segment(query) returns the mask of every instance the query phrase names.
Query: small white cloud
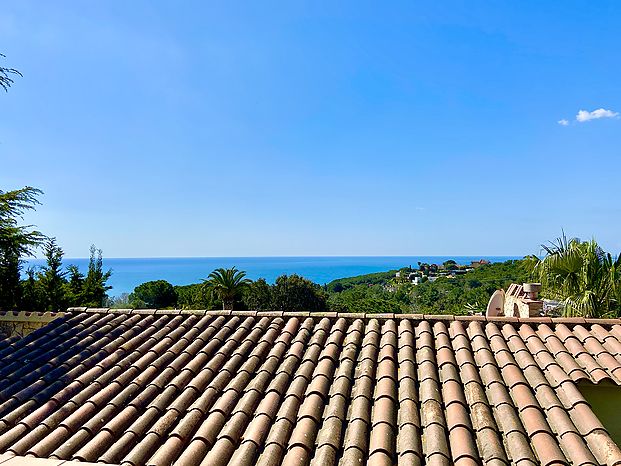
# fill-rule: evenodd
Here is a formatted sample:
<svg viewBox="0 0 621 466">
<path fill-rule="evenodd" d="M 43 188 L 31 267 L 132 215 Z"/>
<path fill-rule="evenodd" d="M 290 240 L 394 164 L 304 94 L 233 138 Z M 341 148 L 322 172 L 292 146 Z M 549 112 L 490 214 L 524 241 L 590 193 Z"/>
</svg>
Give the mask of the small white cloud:
<svg viewBox="0 0 621 466">
<path fill-rule="evenodd" d="M 562 119 L 558 121 L 558 124 L 562 126 L 567 126 L 569 125 L 569 121 L 565 119 Z"/>
<path fill-rule="evenodd" d="M 601 108 L 590 112 L 585 110 L 580 110 L 576 116 L 576 121 L 581 122 L 585 122 L 591 120 L 605 118 L 615 118 L 619 116 L 620 113 L 605 109 Z"/>
</svg>

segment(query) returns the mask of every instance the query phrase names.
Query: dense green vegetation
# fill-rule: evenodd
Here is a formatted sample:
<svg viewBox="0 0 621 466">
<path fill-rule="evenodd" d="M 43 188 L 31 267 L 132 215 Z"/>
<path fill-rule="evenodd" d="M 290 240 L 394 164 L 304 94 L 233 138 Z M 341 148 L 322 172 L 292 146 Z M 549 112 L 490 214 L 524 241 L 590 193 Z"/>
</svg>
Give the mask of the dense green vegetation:
<svg viewBox="0 0 621 466">
<path fill-rule="evenodd" d="M 202 284 L 190 284 L 192 285 L 174 286 L 177 297 L 177 302 L 175 307 L 182 309 L 214 309 L 222 307 L 222 303 Z"/>
<path fill-rule="evenodd" d="M 132 308 L 163 308 L 172 307 L 176 305 L 178 298 L 174 287 L 168 282 L 164 280 L 157 280 L 143 283 L 135 288 L 133 293 L 128 297 Z"/>
<path fill-rule="evenodd" d="M 25 187 L 17 190 L 4 192 L 0 189 L 0 310 L 5 311 L 23 310 L 34 311 L 57 311 L 72 306 L 87 306 L 100 307 L 104 305 L 107 299 L 106 292 L 111 288 L 106 284 L 112 271 L 103 272 L 102 251 L 91 246 L 88 271 L 85 276 L 73 265 L 62 268 L 63 250 L 58 246 L 55 238 L 49 238 L 29 225 L 21 225 L 24 213 L 35 208 L 39 204 L 38 197 L 43 193 L 36 188 Z M 21 275 L 25 259 L 33 256 L 37 250 L 42 250 L 47 264 L 38 269 L 30 268 L 26 271 L 26 278 L 22 279 Z"/>
<path fill-rule="evenodd" d="M 337 279 L 332 281 L 326 285 L 326 290 L 330 293 L 338 293 L 358 285 L 384 285 L 393 279 L 397 270 L 391 270 L 386 272 L 381 272 L 357 276 Z"/>
<path fill-rule="evenodd" d="M 465 314 L 469 311 L 484 311 L 491 295 L 496 290 L 502 288 L 506 289 L 511 283 L 522 283 L 528 281 L 529 273 L 526 260 L 513 260 L 500 263 L 494 263 L 483 265 L 464 275 L 459 275 L 454 278 L 439 278 L 433 282 L 427 281 L 413 287 L 412 292 L 413 303 L 418 312 L 433 314 L 447 313 L 452 314 Z"/>
<path fill-rule="evenodd" d="M 461 314 L 474 310 L 483 310 L 490 296 L 496 289 L 506 287 L 513 282 L 523 283 L 528 278 L 527 260 L 484 265 L 464 275 L 458 275 L 453 278 L 442 277 L 416 285 L 395 279 L 395 271 L 377 273 L 335 280 L 323 287 L 297 275 L 281 275 L 272 286 L 263 279 L 245 283 L 236 293 L 236 298 L 228 298 L 228 307 L 234 299 L 236 308 L 261 311 L 273 310 L 294 311 L 325 311 L 383 313 L 387 312 L 402 313 L 442 313 Z M 143 302 L 150 307 L 169 307 L 209 309 L 222 306 L 223 298 L 210 283 L 210 279 L 201 284 L 174 287 L 165 281 L 148 282 L 137 287 L 129 298 L 129 307 L 138 307 Z M 225 277 L 240 273 L 235 269 L 224 269 L 212 276 Z M 155 306 L 158 302 L 168 306 Z M 404 273 L 410 269 L 401 269 Z"/>
<path fill-rule="evenodd" d="M 330 291 L 329 304 L 330 309 L 353 312 L 390 312 L 440 314 L 464 314 L 469 311 L 484 310 L 491 295 L 496 289 L 505 288 L 512 282 L 521 283 L 528 279 L 527 261 L 519 260 L 484 265 L 463 275 L 457 275 L 452 278 L 439 276 L 435 281 L 424 280 L 417 285 L 395 279 L 395 271 L 336 280 L 325 286 Z M 407 272 L 408 268 L 401 271 Z"/>
<path fill-rule="evenodd" d="M 245 274 L 233 269 L 220 269 L 211 274 L 209 278 L 202 283 L 182 286 L 174 286 L 163 280 L 147 282 L 136 287 L 133 293 L 110 303 L 114 307 L 148 307 L 192 309 L 213 309 L 219 307 L 263 311 L 273 310 L 314 312 L 326 310 L 328 294 L 318 285 L 296 274 L 279 276 L 272 286 L 263 279 L 252 281 L 245 281 Z"/>
<path fill-rule="evenodd" d="M 300 311 L 313 312 L 326 311 L 327 295 L 320 286 L 296 274 L 278 276 L 274 285 L 270 286 L 270 292 L 268 295 L 262 294 L 262 296 L 267 296 L 271 295 L 271 303 L 272 309 L 280 311 Z M 246 303 L 251 302 L 247 297 Z"/>
</svg>

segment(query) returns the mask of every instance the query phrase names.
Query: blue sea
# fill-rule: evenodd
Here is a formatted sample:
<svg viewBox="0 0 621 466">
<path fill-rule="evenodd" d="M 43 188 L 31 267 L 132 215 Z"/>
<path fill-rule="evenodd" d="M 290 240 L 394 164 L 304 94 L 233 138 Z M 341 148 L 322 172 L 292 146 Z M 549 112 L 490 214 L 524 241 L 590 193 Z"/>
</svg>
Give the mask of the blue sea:
<svg viewBox="0 0 621 466">
<path fill-rule="evenodd" d="M 325 284 L 335 279 L 395 269 L 410 266 L 417 267 L 417 262 L 436 263 L 440 264 L 446 260 L 453 259 L 459 264 L 465 265 L 474 260 L 484 259 L 495 262 L 521 258 L 513 256 L 356 256 L 339 257 L 216 257 L 194 258 L 104 258 L 104 269 L 112 269 L 112 275 L 108 283 L 112 286 L 109 296 L 118 296 L 124 293 L 131 293 L 136 286 L 146 281 L 164 279 L 175 285 L 183 285 L 197 283 L 206 278 L 210 272 L 219 267 L 228 268 L 234 266 L 246 272 L 248 277 L 252 279 L 263 278 L 272 284 L 279 275 L 296 273 L 320 284 Z M 85 273 L 88 267 L 88 258 L 64 259 L 66 265 L 75 264 Z M 40 266 L 45 263 L 43 259 L 32 259 L 26 266 Z"/>
</svg>

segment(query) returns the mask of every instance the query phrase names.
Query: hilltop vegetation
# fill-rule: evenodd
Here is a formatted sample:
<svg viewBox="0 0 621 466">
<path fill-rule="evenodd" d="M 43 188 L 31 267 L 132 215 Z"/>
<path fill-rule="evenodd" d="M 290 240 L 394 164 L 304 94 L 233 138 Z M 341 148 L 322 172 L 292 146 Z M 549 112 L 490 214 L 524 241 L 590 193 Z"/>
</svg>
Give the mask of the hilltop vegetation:
<svg viewBox="0 0 621 466">
<path fill-rule="evenodd" d="M 372 274 L 336 280 L 328 284 L 326 288 L 330 291 L 329 307 L 334 310 L 353 312 L 387 312 L 445 314 L 464 314 L 471 310 L 479 310 L 484 309 L 490 296 L 496 289 L 505 288 L 512 282 L 521 283 L 527 280 L 529 274 L 526 260 L 513 260 L 500 263 L 494 263 L 483 265 L 463 275 L 457 275 L 453 278 L 439 277 L 434 281 L 427 280 L 415 285 L 411 283 L 395 280 L 395 271 L 378 274 Z"/>
<path fill-rule="evenodd" d="M 342 312 L 393 313 L 463 314 L 471 310 L 484 309 L 490 296 L 496 289 L 506 287 L 513 282 L 520 283 L 527 280 L 527 261 L 520 260 L 484 265 L 468 273 L 451 278 L 440 277 L 433 281 L 424 281 L 418 285 L 395 279 L 396 270 L 334 280 L 323 287 L 297 275 L 281 275 L 271 286 L 263 279 L 247 282 L 234 292 L 239 294 L 235 304 L 235 309 L 298 311 L 319 311 L 326 310 Z M 217 293 L 211 292 L 209 279 L 203 284 L 175 286 L 161 280 L 141 284 L 120 307 L 168 307 L 207 309 L 232 306 L 231 301 L 225 303 Z"/>
<path fill-rule="evenodd" d="M 359 285 L 384 285 L 391 281 L 395 276 L 397 270 L 391 270 L 386 272 L 380 272 L 356 276 L 337 279 L 330 282 L 326 285 L 326 290 L 330 293 L 338 293 L 356 286 Z"/>
<path fill-rule="evenodd" d="M 439 278 L 433 282 L 427 281 L 415 286 L 412 291 L 414 305 L 419 312 L 430 314 L 465 314 L 469 311 L 484 311 L 491 295 L 496 290 L 502 288 L 506 289 L 511 283 L 522 283 L 528 281 L 529 273 L 526 260 L 513 260 L 500 263 L 495 263 L 484 265 L 464 275 L 457 276 L 453 278 Z"/>
</svg>

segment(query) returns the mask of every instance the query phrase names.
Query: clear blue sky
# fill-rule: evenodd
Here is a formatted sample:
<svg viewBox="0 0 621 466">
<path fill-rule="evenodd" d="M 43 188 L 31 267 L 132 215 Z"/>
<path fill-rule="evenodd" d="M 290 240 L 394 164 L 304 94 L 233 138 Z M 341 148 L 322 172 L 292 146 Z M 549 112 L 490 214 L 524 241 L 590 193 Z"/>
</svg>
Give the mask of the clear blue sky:
<svg viewBox="0 0 621 466">
<path fill-rule="evenodd" d="M 44 189 L 43 205 L 26 219 L 57 239 L 69 257 L 86 257 L 91 242 L 102 248 L 106 257 L 291 255 L 516 255 L 539 252 L 539 244 L 565 232 L 584 238 L 595 236 L 608 250 L 621 251 L 621 120 L 614 112 L 621 112 L 621 3 L 617 1 L 305 2 L 168 2 L 138 1 L 56 2 L 4 1 L 0 13 L 0 51 L 7 56 L 2 65 L 16 67 L 24 74 L 7 94 L 0 93 L 0 190 L 30 185 Z"/>
</svg>

